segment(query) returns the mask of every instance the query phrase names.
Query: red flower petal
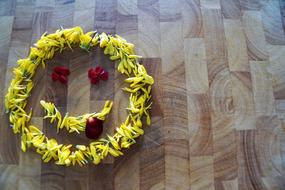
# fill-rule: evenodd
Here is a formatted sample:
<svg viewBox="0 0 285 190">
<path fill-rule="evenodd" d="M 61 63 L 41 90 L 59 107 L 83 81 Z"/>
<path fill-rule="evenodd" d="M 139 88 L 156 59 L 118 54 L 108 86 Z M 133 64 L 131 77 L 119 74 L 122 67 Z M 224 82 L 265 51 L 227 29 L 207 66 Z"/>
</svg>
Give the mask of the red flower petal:
<svg viewBox="0 0 285 190">
<path fill-rule="evenodd" d="M 88 74 L 89 79 L 95 78 L 99 78 L 99 74 L 97 73 L 96 73 L 95 69 L 89 69 Z"/>
<path fill-rule="evenodd" d="M 58 66 L 54 68 L 53 71 L 60 75 L 68 76 L 70 73 L 69 69 L 66 67 L 60 66 Z"/>
<path fill-rule="evenodd" d="M 99 66 L 98 65 L 95 69 L 95 73 L 98 74 L 100 74 L 103 70 L 103 68 Z"/>
<path fill-rule="evenodd" d="M 62 75 L 59 76 L 59 81 L 64 84 L 67 84 L 68 82 L 68 78 L 66 76 Z"/>
<path fill-rule="evenodd" d="M 104 80 L 104 81 L 108 80 L 109 75 L 108 71 L 104 70 L 100 73 L 100 79 Z"/>
<path fill-rule="evenodd" d="M 54 82 L 58 80 L 59 79 L 59 75 L 55 73 L 52 73 L 51 76 L 53 82 L 54 80 Z"/>
<path fill-rule="evenodd" d="M 108 71 L 104 70 L 101 66 L 97 66 L 96 68 L 90 68 L 88 71 L 88 76 L 90 80 L 91 83 L 93 84 L 97 84 L 100 80 L 100 79 L 104 80 L 108 80 L 109 75 Z"/>
<path fill-rule="evenodd" d="M 95 75 L 95 69 L 91 68 L 88 70 L 88 77 L 91 78 Z"/>
<path fill-rule="evenodd" d="M 96 84 L 99 83 L 99 79 L 100 81 L 99 77 L 93 77 L 95 78 L 91 78 L 90 81 L 92 84 Z"/>
</svg>

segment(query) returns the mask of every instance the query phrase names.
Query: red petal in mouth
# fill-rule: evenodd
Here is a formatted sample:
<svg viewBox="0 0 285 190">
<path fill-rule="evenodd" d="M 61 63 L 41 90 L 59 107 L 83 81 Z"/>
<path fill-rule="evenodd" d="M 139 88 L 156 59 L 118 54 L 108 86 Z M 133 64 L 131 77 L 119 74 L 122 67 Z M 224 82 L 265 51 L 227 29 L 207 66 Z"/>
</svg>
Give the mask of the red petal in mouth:
<svg viewBox="0 0 285 190">
<path fill-rule="evenodd" d="M 103 121 L 98 119 L 99 118 L 93 117 L 91 117 L 87 119 L 86 124 L 85 135 L 86 133 L 87 138 L 91 139 L 95 139 L 100 138 L 98 137 L 102 134 L 103 130 Z"/>
</svg>

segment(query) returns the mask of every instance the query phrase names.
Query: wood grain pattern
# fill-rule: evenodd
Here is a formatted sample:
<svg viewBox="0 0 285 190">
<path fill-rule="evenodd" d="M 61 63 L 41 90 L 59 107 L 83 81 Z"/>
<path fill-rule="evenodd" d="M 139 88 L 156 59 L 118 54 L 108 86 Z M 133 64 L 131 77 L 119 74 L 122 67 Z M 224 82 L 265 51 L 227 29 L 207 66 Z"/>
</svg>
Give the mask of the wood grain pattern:
<svg viewBox="0 0 285 190">
<path fill-rule="evenodd" d="M 190 157 L 190 165 L 191 184 L 190 188 L 193 190 L 201 190 L 206 189 L 213 190 L 215 189 L 214 184 L 214 176 L 213 161 L 213 157 L 211 156 L 199 156 L 197 157 Z"/>
<path fill-rule="evenodd" d="M 246 37 L 247 43 L 247 48 L 250 61 L 251 60 L 258 60 L 262 61 L 268 59 L 268 52 L 267 52 L 265 36 L 263 27 L 262 22 L 261 12 L 257 11 L 244 11 L 242 18 L 243 25 Z"/>
<path fill-rule="evenodd" d="M 0 190 L 7 190 L 98 190 L 165 190 L 285 190 L 285 31 L 285 2 L 280 0 L 91 0 L 87 2 L 83 0 L 0 0 L 0 107 Z M 109 157 L 101 164 L 67 168 L 41 162 L 40 157 L 33 150 L 22 153 L 19 146 L 20 137 L 13 134 L 8 124 L 8 119 L 3 108 L 3 102 L 6 91 L 13 76 L 11 72 L 18 59 L 26 57 L 30 48 L 45 31 L 52 32 L 61 27 L 65 28 L 80 25 L 85 31 L 92 30 L 120 35 L 136 45 L 137 53 L 144 57 L 140 60 L 155 80 L 152 92 L 153 106 L 151 111 L 153 124 L 145 128 L 145 133 L 131 149 L 125 151 L 123 156 L 116 159 Z M 100 110 L 106 100 L 114 100 L 114 107 L 104 125 L 104 134 L 112 134 L 117 126 L 125 119 L 128 96 L 120 89 L 125 85 L 123 81 L 124 77 L 115 70 L 117 63 L 111 61 L 105 56 L 100 48 L 95 48 L 90 55 L 76 47 L 73 51 L 65 51 L 49 61 L 46 70 L 40 68 L 34 78 L 36 84 L 26 109 L 33 108 L 34 117 L 31 122 L 41 128 L 50 138 L 57 138 L 60 143 L 88 144 L 90 140 L 83 135 L 69 134 L 64 131 L 57 135 L 55 128 L 43 119 L 43 112 L 38 102 L 42 99 L 55 102 L 61 111 L 74 115 Z M 108 81 L 95 86 L 90 84 L 87 75 L 88 68 L 101 65 L 110 73 Z M 52 82 L 50 76 L 54 65 L 63 65 L 69 67 L 71 72 L 67 86 Z"/>
</svg>

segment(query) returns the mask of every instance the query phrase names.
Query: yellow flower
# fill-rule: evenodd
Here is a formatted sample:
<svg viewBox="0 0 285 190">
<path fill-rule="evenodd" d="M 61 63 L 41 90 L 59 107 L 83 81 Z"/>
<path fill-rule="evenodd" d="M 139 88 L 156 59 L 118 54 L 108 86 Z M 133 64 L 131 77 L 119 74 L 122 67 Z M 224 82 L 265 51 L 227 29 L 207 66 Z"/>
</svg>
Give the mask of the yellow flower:
<svg viewBox="0 0 285 190">
<path fill-rule="evenodd" d="M 106 101 L 104 107 L 101 111 L 102 112 L 99 112 L 93 115 L 95 117 L 96 117 L 101 120 L 105 120 L 106 117 L 110 112 L 112 108 L 113 104 L 114 103 L 110 101 Z"/>
<path fill-rule="evenodd" d="M 36 127 L 32 125 L 31 124 L 28 128 L 30 134 L 32 134 L 34 136 L 38 135 L 42 135 L 43 134 L 41 130 L 40 130 Z"/>
<path fill-rule="evenodd" d="M 60 43 L 56 40 L 51 39 L 44 36 L 39 40 L 38 40 L 36 44 L 35 45 L 36 47 L 40 49 L 44 49 L 46 51 L 50 51 L 48 50 L 52 47 L 60 47 Z"/>
<path fill-rule="evenodd" d="M 31 141 L 33 145 L 37 148 L 38 147 L 42 147 L 40 146 L 44 143 L 45 137 L 44 135 L 37 135 L 33 137 Z"/>
<path fill-rule="evenodd" d="M 77 163 L 81 166 L 84 164 L 86 164 L 88 162 L 85 158 L 84 154 L 79 150 L 76 150 L 74 153 L 75 159 Z"/>
<path fill-rule="evenodd" d="M 114 137 L 107 135 L 108 138 L 113 147 L 117 150 L 120 150 L 120 145 L 119 147 L 118 138 L 117 141 Z"/>
<path fill-rule="evenodd" d="M 133 138 L 132 141 L 129 141 L 131 140 L 125 137 L 124 136 L 121 140 L 121 147 L 125 148 L 129 148 L 131 145 L 135 143 L 135 141 Z"/>
<path fill-rule="evenodd" d="M 112 156 L 117 157 L 121 155 L 123 155 L 123 153 L 121 151 L 108 147 L 108 151 Z"/>
<path fill-rule="evenodd" d="M 43 151 L 42 161 L 47 162 L 51 160 L 53 158 L 55 160 L 57 160 L 58 156 L 57 152 L 62 146 L 63 145 L 58 145 L 57 141 L 54 139 L 49 139 L 51 140 L 47 140 L 46 145 L 46 149 L 41 151 Z"/>
<path fill-rule="evenodd" d="M 21 139 L 21 148 L 23 152 L 26 152 L 27 146 L 27 142 L 26 135 L 24 134 L 22 134 Z"/>
<path fill-rule="evenodd" d="M 69 158 L 69 157 L 71 153 L 70 148 L 73 146 L 71 145 L 64 146 L 66 145 L 62 146 L 58 151 L 58 161 L 55 163 L 59 165 L 64 165 L 68 166 L 72 163 L 71 162 Z"/>
<path fill-rule="evenodd" d="M 34 59 L 40 58 L 44 58 L 46 53 L 45 51 L 41 50 L 39 50 L 39 49 L 35 47 L 31 47 L 30 50 L 29 59 L 33 60 Z"/>
<path fill-rule="evenodd" d="M 76 145 L 76 148 L 82 151 L 86 151 L 87 147 L 86 149 L 86 146 L 82 145 Z"/>
<path fill-rule="evenodd" d="M 92 41 L 93 36 L 95 32 L 93 31 L 91 32 L 89 32 L 85 34 L 80 36 L 80 47 L 85 50 L 88 51 L 89 51 L 90 47 L 94 44 L 91 43 Z"/>
<path fill-rule="evenodd" d="M 93 161 L 93 163 L 97 165 L 98 164 L 100 163 L 101 159 L 99 155 L 97 153 L 96 149 L 94 145 L 90 145 L 90 151 Z"/>
<path fill-rule="evenodd" d="M 68 36 L 67 35 L 67 39 L 70 44 L 74 44 L 79 43 L 81 34 L 81 32 L 75 31 L 73 32 Z"/>
<path fill-rule="evenodd" d="M 107 35 L 103 32 L 103 33 L 100 34 L 100 46 L 101 48 L 106 46 L 108 44 L 109 40 Z"/>
</svg>

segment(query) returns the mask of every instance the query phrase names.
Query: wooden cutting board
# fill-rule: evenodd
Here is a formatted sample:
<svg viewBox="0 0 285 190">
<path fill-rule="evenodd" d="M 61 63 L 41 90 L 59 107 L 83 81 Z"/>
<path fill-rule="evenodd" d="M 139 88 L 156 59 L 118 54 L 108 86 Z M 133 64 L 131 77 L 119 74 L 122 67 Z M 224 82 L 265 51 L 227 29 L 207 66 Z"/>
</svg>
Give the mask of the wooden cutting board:
<svg viewBox="0 0 285 190">
<path fill-rule="evenodd" d="M 0 0 L 0 115 L 0 190 L 7 190 L 101 190 L 144 190 L 148 189 L 157 190 L 163 189 L 174 190 L 285 190 L 285 182 L 285 37 L 284 33 L 285 15 L 285 2 L 280 0 L 134 0 Z M 67 168 L 41 162 L 39 155 L 31 151 L 24 153 L 20 152 L 19 136 L 14 136 L 9 126 L 3 107 L 3 99 L 12 76 L 11 71 L 18 59 L 26 57 L 30 48 L 45 31 L 52 32 L 61 27 L 67 28 L 78 25 L 87 31 L 94 30 L 113 34 L 117 33 L 136 45 L 137 53 L 143 56 L 141 60 L 155 80 L 153 91 L 152 125 L 145 128 L 145 135 L 118 159 L 109 158 L 98 166 L 72 167 Z M 105 100 L 114 100 L 114 107 L 105 124 L 105 133 L 112 133 L 126 115 L 125 108 L 128 102 L 128 96 L 121 91 L 124 77 L 116 72 L 114 63 L 109 61 L 98 48 L 88 54 L 78 49 L 59 54 L 50 62 L 45 70 L 39 69 L 35 79 L 35 87 L 28 106 L 34 109 L 33 123 L 41 127 L 45 133 L 63 143 L 86 144 L 90 141 L 83 135 L 68 134 L 63 131 L 57 134 L 55 129 L 42 119 L 43 113 L 38 103 L 42 99 L 55 102 L 62 112 L 67 112 L 74 115 L 100 110 Z M 100 65 L 110 72 L 110 79 L 95 86 L 90 85 L 87 75 L 88 68 Z M 54 65 L 64 65 L 71 69 L 68 86 L 51 82 L 50 75 Z"/>
</svg>

